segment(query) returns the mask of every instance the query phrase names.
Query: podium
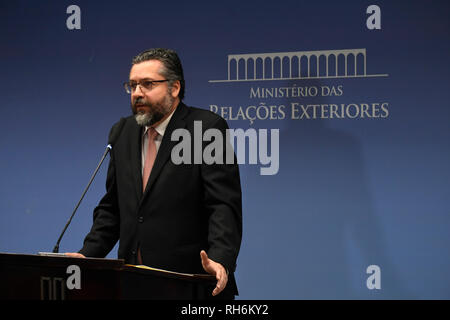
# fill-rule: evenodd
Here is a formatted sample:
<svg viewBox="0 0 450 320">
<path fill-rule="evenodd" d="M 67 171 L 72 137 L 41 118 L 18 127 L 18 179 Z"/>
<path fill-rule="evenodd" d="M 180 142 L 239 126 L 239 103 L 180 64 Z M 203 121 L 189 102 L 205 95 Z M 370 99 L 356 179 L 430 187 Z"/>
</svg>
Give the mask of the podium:
<svg viewBox="0 0 450 320">
<path fill-rule="evenodd" d="M 129 299 L 172 300 L 202 300 L 210 296 L 216 281 L 214 276 L 206 274 L 192 274 L 180 273 L 143 266 L 126 265 L 123 260 L 88 258 L 79 258 L 22 254 L 0 253 L 0 273 L 2 277 L 0 284 L 0 299 L 52 300 Z"/>
</svg>

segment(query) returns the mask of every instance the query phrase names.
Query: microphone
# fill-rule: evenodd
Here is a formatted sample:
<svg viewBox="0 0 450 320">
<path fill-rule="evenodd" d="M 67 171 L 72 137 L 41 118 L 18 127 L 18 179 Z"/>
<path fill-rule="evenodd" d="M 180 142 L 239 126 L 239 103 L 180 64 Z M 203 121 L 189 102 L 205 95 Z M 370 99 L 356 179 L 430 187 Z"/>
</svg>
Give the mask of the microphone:
<svg viewBox="0 0 450 320">
<path fill-rule="evenodd" d="M 53 253 L 59 253 L 59 248 L 60 242 L 66 230 L 70 224 L 76 212 L 84 197 L 96 175 L 104 160 L 119 136 L 124 126 L 126 119 L 122 117 L 120 120 L 111 130 L 108 141 L 108 144 L 104 153 L 101 159 L 89 181 L 89 182 L 82 194 L 82 195 L 77 204 L 65 226 L 61 234 L 58 239 L 56 244 L 53 250 Z"/>
</svg>

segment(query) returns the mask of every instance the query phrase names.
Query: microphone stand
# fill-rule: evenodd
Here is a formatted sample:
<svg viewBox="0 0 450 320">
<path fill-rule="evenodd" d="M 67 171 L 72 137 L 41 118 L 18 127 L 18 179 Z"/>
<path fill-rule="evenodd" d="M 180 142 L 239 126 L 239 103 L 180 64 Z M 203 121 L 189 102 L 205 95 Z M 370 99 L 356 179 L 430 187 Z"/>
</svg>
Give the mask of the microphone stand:
<svg viewBox="0 0 450 320">
<path fill-rule="evenodd" d="M 87 186 L 83 192 L 81 197 L 71 215 L 62 232 L 58 239 L 56 244 L 53 250 L 53 253 L 57 253 L 59 252 L 59 248 L 60 242 L 66 230 L 70 224 L 75 214 L 85 195 L 88 190 L 98 171 L 107 155 L 110 151 L 112 148 L 111 144 L 108 144 L 104 153 L 98 165 L 90 179 L 90 180 Z"/>
</svg>

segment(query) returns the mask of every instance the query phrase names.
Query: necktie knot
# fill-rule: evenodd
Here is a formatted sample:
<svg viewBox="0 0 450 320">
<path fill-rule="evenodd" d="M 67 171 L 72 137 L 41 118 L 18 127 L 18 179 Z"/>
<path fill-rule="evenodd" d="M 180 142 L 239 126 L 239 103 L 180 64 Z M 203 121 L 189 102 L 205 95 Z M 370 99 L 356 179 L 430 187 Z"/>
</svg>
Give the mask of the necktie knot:
<svg viewBox="0 0 450 320">
<path fill-rule="evenodd" d="M 155 140 L 158 134 L 158 133 L 153 127 L 149 127 L 148 132 L 148 136 L 150 140 Z"/>
</svg>

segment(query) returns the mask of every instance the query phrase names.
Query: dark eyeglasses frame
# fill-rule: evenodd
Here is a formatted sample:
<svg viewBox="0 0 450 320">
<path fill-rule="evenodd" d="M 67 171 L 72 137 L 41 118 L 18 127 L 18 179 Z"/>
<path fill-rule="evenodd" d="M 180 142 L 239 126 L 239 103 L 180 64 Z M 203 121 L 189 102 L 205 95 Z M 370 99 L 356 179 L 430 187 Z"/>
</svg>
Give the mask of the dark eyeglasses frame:
<svg viewBox="0 0 450 320">
<path fill-rule="evenodd" d="M 142 80 L 138 82 L 126 82 L 123 84 L 125 91 L 129 94 L 130 94 L 136 90 L 138 85 L 142 88 L 140 89 L 146 89 L 144 90 L 149 91 L 153 89 L 155 83 L 159 83 L 169 81 L 171 81 L 167 79 L 163 79 L 165 80 Z"/>
</svg>

